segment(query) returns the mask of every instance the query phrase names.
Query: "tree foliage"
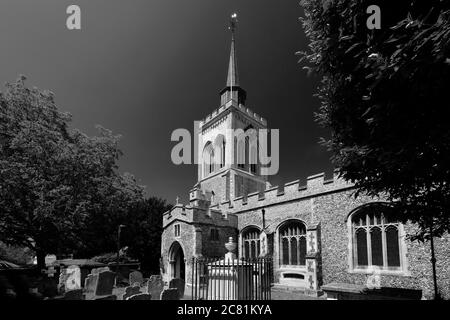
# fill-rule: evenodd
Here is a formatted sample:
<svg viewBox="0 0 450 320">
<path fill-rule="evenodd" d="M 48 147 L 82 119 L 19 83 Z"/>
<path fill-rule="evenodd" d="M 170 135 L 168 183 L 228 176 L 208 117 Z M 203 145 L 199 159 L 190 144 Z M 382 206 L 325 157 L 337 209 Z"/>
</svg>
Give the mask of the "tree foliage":
<svg viewBox="0 0 450 320">
<path fill-rule="evenodd" d="M 159 274 L 159 259 L 161 254 L 162 216 L 170 207 L 165 200 L 155 197 L 150 197 L 134 203 L 125 210 L 111 214 L 107 211 L 94 215 L 90 215 L 86 228 L 81 231 L 80 237 L 83 241 L 76 252 L 76 256 L 88 258 L 102 253 L 103 261 L 116 262 L 118 231 L 119 224 L 126 226 L 121 230 L 120 245 L 121 251 L 119 261 L 126 262 L 129 258 L 138 260 L 141 264 L 141 269 L 150 274 Z"/>
<path fill-rule="evenodd" d="M 0 94 L 0 240 L 6 243 L 30 248 L 36 252 L 39 266 L 43 266 L 45 254 L 59 252 L 74 248 L 82 247 L 84 243 L 80 236 L 95 216 L 113 216 L 127 211 L 130 206 L 143 199 L 143 188 L 139 186 L 131 175 L 121 175 L 117 169 L 117 161 L 121 153 L 118 144 L 119 137 L 112 134 L 109 130 L 99 127 L 99 137 L 89 137 L 81 132 L 69 128 L 71 118 L 69 114 L 58 111 L 52 92 L 26 88 L 23 75 L 14 83 L 6 85 L 6 91 Z"/>
<path fill-rule="evenodd" d="M 136 206 L 128 212 L 127 225 L 123 232 L 124 240 L 124 245 L 128 246 L 128 254 L 132 257 L 138 259 L 141 263 L 141 268 L 153 274 L 159 274 L 160 270 L 160 266 L 159 262 L 161 254 L 161 237 L 163 230 L 163 213 L 169 210 L 172 207 L 166 201 L 155 197 L 150 197 Z"/>
<path fill-rule="evenodd" d="M 310 42 L 309 51 L 300 53 L 302 61 L 308 62 L 306 68 L 322 77 L 317 94 L 322 102 L 316 120 L 323 126 L 331 129 L 331 139 L 322 141 L 332 152 L 332 160 L 344 178 L 355 183 L 358 193 L 362 192 L 372 196 L 383 194 L 391 200 L 400 220 L 417 222 L 421 230 L 412 238 L 425 239 L 429 237 L 430 224 L 434 226 L 433 235 L 440 235 L 450 230 L 450 128 L 447 118 L 450 76 L 450 2 L 437 0 L 380 0 L 376 1 L 356 0 L 302 0 L 304 10 L 303 27 Z M 381 8 L 381 30 L 369 30 L 365 24 L 369 15 L 366 11 L 367 7 L 375 4 Z"/>
<path fill-rule="evenodd" d="M 0 259 L 5 261 L 11 262 L 20 266 L 31 264 L 34 256 L 29 248 L 7 245 L 0 241 Z"/>
</svg>

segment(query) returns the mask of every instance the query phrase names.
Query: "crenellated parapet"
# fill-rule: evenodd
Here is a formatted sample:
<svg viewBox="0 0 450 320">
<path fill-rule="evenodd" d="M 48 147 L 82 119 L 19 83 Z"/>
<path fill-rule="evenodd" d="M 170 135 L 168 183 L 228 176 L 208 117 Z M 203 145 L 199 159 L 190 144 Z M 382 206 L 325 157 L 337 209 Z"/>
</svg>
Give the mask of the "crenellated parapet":
<svg viewBox="0 0 450 320">
<path fill-rule="evenodd" d="M 310 176 L 303 180 L 297 180 L 278 186 L 272 186 L 261 192 L 256 192 L 236 198 L 233 201 L 227 202 L 230 212 L 237 212 L 265 206 L 277 203 L 316 196 L 352 188 L 353 184 L 347 182 L 343 179 L 338 177 L 338 172 L 334 171 L 332 179 L 325 179 L 325 173 L 322 173 Z"/>
<path fill-rule="evenodd" d="M 213 199 L 213 193 L 210 191 L 205 191 L 198 187 L 196 187 L 189 191 L 189 197 L 190 205 L 194 207 L 197 207 L 206 208 L 210 206 Z"/>
<path fill-rule="evenodd" d="M 233 109 L 237 110 L 242 114 L 255 121 L 262 126 L 265 127 L 267 126 L 267 122 L 265 118 L 262 117 L 258 114 L 254 112 L 250 109 L 246 107 L 242 104 L 239 104 L 235 101 L 229 101 L 217 109 L 215 109 L 212 113 L 207 115 L 200 123 L 200 127 L 203 128 L 208 126 L 218 120 L 219 116 L 223 114 L 227 110 Z"/>
<path fill-rule="evenodd" d="M 185 222 L 189 224 L 202 224 L 213 225 L 219 227 L 230 227 L 237 228 L 238 224 L 238 219 L 236 215 L 228 212 L 224 212 L 217 207 L 219 206 L 211 207 L 201 207 L 187 206 L 179 204 L 173 207 L 172 209 L 163 214 L 163 227 L 164 229 L 169 225 L 175 221 Z"/>
</svg>

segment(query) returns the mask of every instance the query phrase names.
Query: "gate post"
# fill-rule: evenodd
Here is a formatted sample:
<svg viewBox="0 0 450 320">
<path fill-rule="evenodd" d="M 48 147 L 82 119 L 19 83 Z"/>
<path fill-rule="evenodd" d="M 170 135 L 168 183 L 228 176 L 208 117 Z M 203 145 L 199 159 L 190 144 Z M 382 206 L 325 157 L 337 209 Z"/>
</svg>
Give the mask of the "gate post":
<svg viewBox="0 0 450 320">
<path fill-rule="evenodd" d="M 316 223 L 318 224 L 311 225 L 307 228 L 306 241 L 307 246 L 306 265 L 307 269 L 306 278 L 306 285 L 305 294 L 312 296 L 317 296 L 320 289 L 322 276 L 321 273 L 321 249 L 320 242 L 321 238 L 320 235 L 320 223 Z"/>
</svg>

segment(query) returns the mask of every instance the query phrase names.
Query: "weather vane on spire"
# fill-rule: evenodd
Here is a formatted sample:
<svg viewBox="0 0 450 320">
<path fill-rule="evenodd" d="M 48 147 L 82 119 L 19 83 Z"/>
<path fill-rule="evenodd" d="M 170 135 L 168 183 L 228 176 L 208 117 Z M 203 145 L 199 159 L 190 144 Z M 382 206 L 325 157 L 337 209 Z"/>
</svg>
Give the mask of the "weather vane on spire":
<svg viewBox="0 0 450 320">
<path fill-rule="evenodd" d="M 233 34 L 234 34 L 238 20 L 237 22 L 237 14 L 235 13 L 234 12 L 231 16 L 230 20 L 230 24 L 229 28 Z"/>
</svg>

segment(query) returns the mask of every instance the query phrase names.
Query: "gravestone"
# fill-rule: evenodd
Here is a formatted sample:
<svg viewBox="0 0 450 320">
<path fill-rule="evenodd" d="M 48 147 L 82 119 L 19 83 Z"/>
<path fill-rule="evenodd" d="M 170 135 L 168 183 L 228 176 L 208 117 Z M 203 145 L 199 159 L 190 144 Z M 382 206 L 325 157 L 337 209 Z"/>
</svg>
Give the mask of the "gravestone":
<svg viewBox="0 0 450 320">
<path fill-rule="evenodd" d="M 103 271 L 98 274 L 98 276 L 97 285 L 95 291 L 95 295 L 98 296 L 107 295 L 111 295 L 113 290 L 114 282 L 116 275 L 114 272 L 108 271 Z"/>
<path fill-rule="evenodd" d="M 149 279 L 147 285 L 147 293 L 151 295 L 153 300 L 159 299 L 160 295 L 164 288 L 164 283 L 162 279 L 162 276 L 158 275 L 151 275 Z"/>
<path fill-rule="evenodd" d="M 179 297 L 180 299 L 183 298 L 184 294 L 185 286 L 185 282 L 184 280 L 179 278 L 175 278 L 175 279 L 170 280 L 169 284 L 169 288 L 177 288 L 180 296 Z"/>
<path fill-rule="evenodd" d="M 59 294 L 63 294 L 66 290 L 65 288 L 66 284 L 66 281 L 68 277 L 67 271 L 66 273 L 67 268 L 60 267 L 59 281 L 57 286 L 57 290 Z"/>
<path fill-rule="evenodd" d="M 142 293 L 139 286 L 130 286 L 125 288 L 125 292 L 122 297 L 122 300 L 126 300 L 130 297 L 134 295 L 136 295 Z"/>
<path fill-rule="evenodd" d="M 46 270 L 42 272 L 46 274 L 48 278 L 53 278 L 57 272 L 57 271 L 54 266 L 51 266 Z"/>
<path fill-rule="evenodd" d="M 106 296 L 100 297 L 93 299 L 96 300 L 117 300 L 117 296 L 115 295 L 108 295 Z"/>
<path fill-rule="evenodd" d="M 83 300 L 83 296 L 82 289 L 76 289 L 74 290 L 70 290 L 65 292 L 64 296 L 64 300 Z"/>
<path fill-rule="evenodd" d="M 129 284 L 133 286 L 134 286 L 137 282 L 139 286 L 142 285 L 142 284 L 144 281 L 142 273 L 139 271 L 134 271 L 129 274 Z"/>
<path fill-rule="evenodd" d="M 176 288 L 168 288 L 170 289 L 166 289 L 161 292 L 160 300 L 179 300 L 180 295 L 178 289 Z"/>
<path fill-rule="evenodd" d="M 98 278 L 98 274 L 90 274 L 86 277 L 84 287 L 86 293 L 94 294 L 97 284 Z"/>
<path fill-rule="evenodd" d="M 92 269 L 91 274 L 99 274 L 101 272 L 106 271 L 110 271 L 109 267 L 105 266 L 106 267 L 101 267 Z"/>
<path fill-rule="evenodd" d="M 39 291 L 37 287 L 33 287 L 35 288 L 29 288 L 29 292 L 30 296 L 34 298 L 35 299 L 43 299 L 43 296 Z"/>
<path fill-rule="evenodd" d="M 140 293 L 141 294 L 137 294 L 132 296 L 127 299 L 128 300 L 151 300 L 151 296 L 150 294 Z"/>
<path fill-rule="evenodd" d="M 81 289 L 81 272 L 79 266 L 75 265 L 72 265 L 65 269 L 66 275 L 65 287 L 65 291 Z"/>
</svg>

